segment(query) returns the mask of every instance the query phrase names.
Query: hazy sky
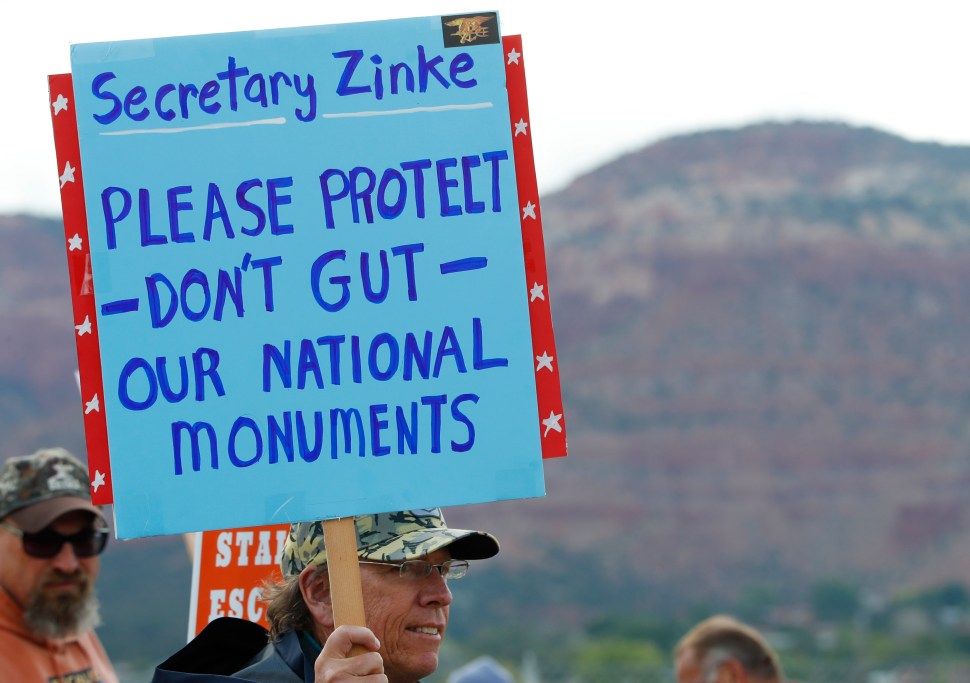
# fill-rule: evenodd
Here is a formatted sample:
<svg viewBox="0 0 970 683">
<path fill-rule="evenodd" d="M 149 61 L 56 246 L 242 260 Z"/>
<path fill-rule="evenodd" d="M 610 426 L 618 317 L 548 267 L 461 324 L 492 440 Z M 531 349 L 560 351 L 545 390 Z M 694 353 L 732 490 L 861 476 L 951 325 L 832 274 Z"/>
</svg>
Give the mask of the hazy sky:
<svg viewBox="0 0 970 683">
<path fill-rule="evenodd" d="M 924 0 L 919 3 L 836 0 L 795 3 L 780 0 L 705 0 L 657 3 L 620 0 L 574 3 L 504 0 L 482 5 L 441 1 L 355 0 L 350 2 L 267 0 L 166 0 L 150 3 L 117 0 L 20 2 L 16 20 L 7 11 L 0 26 L 0 214 L 23 211 L 60 216 L 56 165 L 48 109 L 47 74 L 69 72 L 71 43 L 284 27 L 494 10 L 499 11 L 504 34 L 522 34 L 539 187 L 544 193 L 561 188 L 573 178 L 609 160 L 671 134 L 771 120 L 826 119 L 873 126 L 913 139 L 970 145 L 970 42 L 966 37 L 970 6 L 953 0 Z"/>
</svg>

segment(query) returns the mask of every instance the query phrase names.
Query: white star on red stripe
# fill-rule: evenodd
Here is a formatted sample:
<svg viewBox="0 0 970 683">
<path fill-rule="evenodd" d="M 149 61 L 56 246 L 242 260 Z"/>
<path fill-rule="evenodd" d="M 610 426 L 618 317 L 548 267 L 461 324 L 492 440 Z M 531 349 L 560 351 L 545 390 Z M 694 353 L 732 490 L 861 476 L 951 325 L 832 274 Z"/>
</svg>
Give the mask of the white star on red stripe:
<svg viewBox="0 0 970 683">
<path fill-rule="evenodd" d="M 557 414 L 551 411 L 549 417 L 542 420 L 542 423 L 546 428 L 543 434 L 543 438 L 547 436 L 551 430 L 562 433 L 562 427 L 559 423 L 563 416 L 562 414 Z"/>
</svg>

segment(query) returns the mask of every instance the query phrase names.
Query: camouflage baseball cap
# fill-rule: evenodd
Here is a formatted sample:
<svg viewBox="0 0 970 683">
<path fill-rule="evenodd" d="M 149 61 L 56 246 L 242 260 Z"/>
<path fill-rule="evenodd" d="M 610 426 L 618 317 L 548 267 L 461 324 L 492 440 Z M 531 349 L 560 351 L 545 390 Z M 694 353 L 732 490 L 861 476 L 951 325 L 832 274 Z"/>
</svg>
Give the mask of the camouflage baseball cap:
<svg viewBox="0 0 970 683">
<path fill-rule="evenodd" d="M 499 552 L 498 540 L 490 534 L 479 531 L 447 528 L 441 509 L 433 508 L 364 515 L 354 517 L 359 558 L 380 561 L 400 561 L 420 558 L 448 546 L 453 558 L 470 560 L 490 558 Z M 327 559 L 322 521 L 293 523 L 281 557 L 281 571 L 286 576 L 299 574 L 307 566 L 325 566 Z"/>
<path fill-rule="evenodd" d="M 103 513 L 91 503 L 87 469 L 77 458 L 63 448 L 40 449 L 31 455 L 9 458 L 0 469 L 0 519 L 9 518 L 20 528 L 30 533 L 38 532 L 66 513 L 78 510 L 87 511 L 104 521 Z"/>
</svg>

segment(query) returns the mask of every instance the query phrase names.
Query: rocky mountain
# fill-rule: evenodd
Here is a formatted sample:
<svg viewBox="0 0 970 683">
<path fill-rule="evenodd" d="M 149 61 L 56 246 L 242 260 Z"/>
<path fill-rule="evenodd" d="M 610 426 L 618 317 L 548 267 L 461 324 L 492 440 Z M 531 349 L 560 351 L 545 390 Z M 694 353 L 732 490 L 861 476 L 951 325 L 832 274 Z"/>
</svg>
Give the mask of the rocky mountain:
<svg viewBox="0 0 970 683">
<path fill-rule="evenodd" d="M 593 171 L 541 204 L 572 456 L 547 463 L 547 499 L 460 511 L 462 518 L 491 522 L 514 547 L 512 555 L 540 562 L 558 552 L 604 576 L 627 582 L 643 608 L 676 607 L 687 600 L 728 599 L 757 584 L 795 598 L 826 577 L 852 577 L 877 593 L 970 577 L 970 429 L 970 380 L 965 345 L 970 337 L 970 148 L 910 142 L 883 132 L 831 123 L 796 122 L 699 133 L 665 140 Z"/>
<path fill-rule="evenodd" d="M 821 578 L 849 577 L 877 593 L 970 578 L 970 358 L 970 148 L 913 142 L 881 132 L 833 123 L 789 122 L 704 132 L 665 140 L 608 163 L 541 201 L 568 434 L 570 457 L 546 462 L 547 497 L 449 510 L 450 523 L 493 529 L 502 539 L 504 551 L 466 596 L 467 607 L 496 619 L 520 619 L 527 610 L 533 624 L 575 624 L 607 610 L 680 610 L 703 601 L 730 601 L 752 587 L 765 587 L 796 600 Z M 56 442 L 83 453 L 64 250 L 59 221 L 9 215 L 0 221 L 0 421 L 4 457 Z M 106 574 L 152 580 L 160 570 L 187 580 L 187 561 L 178 538 L 123 543 L 115 559 L 106 556 Z M 174 626 L 176 642 L 184 632 L 184 620 Z"/>
<path fill-rule="evenodd" d="M 555 490 L 532 514 L 573 522 L 581 508 L 581 546 L 624 567 L 634 558 L 639 572 L 701 592 L 727 592 L 757 577 L 796 588 L 825 575 L 860 575 L 880 588 L 965 576 L 970 435 L 966 428 L 970 389 L 966 354 L 970 260 L 970 149 L 914 143 L 876 131 L 835 124 L 791 123 L 708 132 L 665 140 L 594 171 L 543 202 L 553 305 L 574 460 L 546 467 Z M 617 532 L 636 550 L 615 551 Z"/>
<path fill-rule="evenodd" d="M 38 443 L 59 443 L 83 454 L 83 427 L 79 410 L 80 396 L 74 375 L 77 365 L 74 347 L 65 250 L 61 246 L 63 231 L 61 222 L 24 216 L 0 216 L 0 314 L 4 323 L 0 327 L 0 433 L 4 435 L 2 457 L 29 452 Z"/>
</svg>

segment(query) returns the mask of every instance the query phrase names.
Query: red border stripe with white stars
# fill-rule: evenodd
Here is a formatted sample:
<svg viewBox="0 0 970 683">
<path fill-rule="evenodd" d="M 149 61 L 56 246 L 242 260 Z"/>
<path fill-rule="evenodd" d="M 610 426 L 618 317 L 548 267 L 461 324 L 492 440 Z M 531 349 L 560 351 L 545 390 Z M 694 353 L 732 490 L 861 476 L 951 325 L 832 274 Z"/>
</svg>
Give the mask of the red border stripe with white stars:
<svg viewBox="0 0 970 683">
<path fill-rule="evenodd" d="M 71 73 L 48 76 L 52 121 L 59 179 L 66 249 L 72 300 L 88 464 L 93 504 L 109 504 L 114 501 L 110 468 L 97 321 L 83 189 L 76 114 L 73 104 L 73 90 Z"/>
<path fill-rule="evenodd" d="M 566 434 L 558 361 L 553 330 L 537 184 L 535 172 L 521 35 L 503 36 L 507 81 L 519 204 L 528 291 L 536 381 L 543 458 L 561 457 L 567 455 Z"/>
</svg>

